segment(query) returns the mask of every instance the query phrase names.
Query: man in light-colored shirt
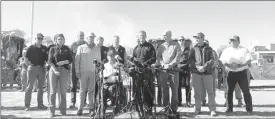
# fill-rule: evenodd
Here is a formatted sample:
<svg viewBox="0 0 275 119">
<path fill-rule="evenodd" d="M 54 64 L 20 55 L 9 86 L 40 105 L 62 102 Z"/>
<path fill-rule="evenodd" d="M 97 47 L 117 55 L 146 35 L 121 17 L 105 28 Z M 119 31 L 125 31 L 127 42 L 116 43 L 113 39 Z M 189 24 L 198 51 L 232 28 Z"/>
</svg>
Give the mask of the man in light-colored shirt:
<svg viewBox="0 0 275 119">
<path fill-rule="evenodd" d="M 167 106 L 169 102 L 169 88 L 167 83 L 169 81 L 172 92 L 171 107 L 173 115 L 174 114 L 178 114 L 177 112 L 178 98 L 178 94 L 179 76 L 179 72 L 174 71 L 170 71 L 176 68 L 176 67 L 180 60 L 181 56 L 181 50 L 180 45 L 176 42 L 172 41 L 171 36 L 172 38 L 172 32 L 170 31 L 165 31 L 163 35 L 163 39 L 166 41 L 158 48 L 159 51 L 157 55 L 158 59 L 160 60 L 161 66 L 162 66 L 164 70 L 160 71 L 160 77 L 162 89 L 163 97 L 163 106 Z M 169 111 L 167 108 L 165 111 Z"/>
<path fill-rule="evenodd" d="M 243 93 L 244 98 L 246 105 L 246 109 L 249 114 L 252 113 L 253 109 L 252 104 L 252 98 L 249 89 L 249 85 L 248 81 L 247 76 L 248 65 L 251 63 L 252 57 L 248 49 L 241 46 L 239 46 L 240 42 L 240 40 L 239 36 L 233 36 L 230 40 L 231 47 L 226 48 L 223 52 L 220 58 L 221 62 L 225 65 L 226 70 L 228 71 L 227 82 L 228 86 L 227 97 L 227 108 L 226 113 L 230 113 L 233 112 L 233 94 L 235 86 L 238 83 Z"/>
<path fill-rule="evenodd" d="M 85 93 L 88 89 L 89 104 L 90 114 L 92 111 L 94 112 L 93 106 L 94 102 L 95 76 L 95 66 L 93 63 L 94 60 L 101 61 L 101 56 L 100 47 L 96 46 L 93 38 L 88 38 L 86 42 L 86 44 L 80 45 L 77 49 L 76 55 L 75 58 L 75 69 L 76 75 L 80 80 L 80 101 L 77 113 L 78 116 L 81 116 L 83 113 L 83 109 L 85 97 Z"/>
<path fill-rule="evenodd" d="M 75 108 L 76 98 L 77 87 L 77 83 L 79 80 L 77 76 L 76 77 L 75 66 L 75 57 L 77 50 L 78 46 L 85 44 L 84 36 L 84 32 L 82 31 L 81 30 L 78 34 L 77 39 L 78 37 L 78 40 L 72 43 L 71 47 L 70 48 L 72 52 L 73 57 L 73 61 L 71 65 L 71 81 L 72 85 L 71 90 L 71 103 L 69 107 L 69 108 L 73 109 L 71 108 Z M 94 37 L 96 36 L 92 33 L 87 37 Z M 84 103 L 86 102 L 85 100 Z"/>
</svg>

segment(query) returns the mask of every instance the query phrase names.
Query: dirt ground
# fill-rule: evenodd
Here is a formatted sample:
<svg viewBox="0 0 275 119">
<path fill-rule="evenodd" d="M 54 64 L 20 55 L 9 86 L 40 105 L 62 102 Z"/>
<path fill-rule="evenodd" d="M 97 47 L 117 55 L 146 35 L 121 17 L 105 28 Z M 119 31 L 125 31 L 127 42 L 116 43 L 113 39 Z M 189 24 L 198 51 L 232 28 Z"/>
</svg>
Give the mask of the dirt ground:
<svg viewBox="0 0 275 119">
<path fill-rule="evenodd" d="M 180 112 L 180 117 L 183 118 L 203 118 L 201 119 L 210 118 L 249 118 L 247 119 L 254 118 L 275 118 L 275 88 L 253 88 L 251 90 L 253 102 L 254 110 L 253 114 L 248 115 L 245 110 L 245 108 L 239 107 L 234 107 L 234 113 L 230 115 L 227 115 L 224 113 L 226 109 L 223 105 L 225 100 L 224 97 L 224 92 L 221 90 L 217 90 L 216 95 L 217 109 L 218 117 L 213 117 L 209 116 L 209 111 L 208 107 L 202 107 L 202 114 L 196 116 L 192 114 L 193 108 L 184 107 L 184 106 L 178 108 L 178 112 Z M 7 118 L 7 119 L 18 118 L 49 118 L 49 110 L 39 110 L 36 108 L 37 104 L 36 98 L 37 94 L 35 91 L 32 96 L 31 107 L 31 111 L 24 111 L 24 92 L 20 92 L 15 89 L 6 89 L 2 90 L 1 97 L 1 115 L 2 119 Z M 67 116 L 62 116 L 57 108 L 55 118 L 89 118 L 88 109 L 84 109 L 84 116 L 76 116 L 77 109 L 67 109 Z M 47 105 L 47 100 L 46 93 L 44 93 L 44 104 Z M 67 105 L 69 105 L 70 94 L 67 92 Z M 130 118 L 126 115 L 122 115 L 117 118 Z M 157 112 L 158 112 L 164 107 L 157 107 Z M 234 104 L 237 104 L 237 101 L 234 97 Z M 194 104 L 194 99 L 192 96 L 192 104 Z M 164 118 L 163 114 L 158 117 Z M 77 99 L 77 105 L 79 100 Z M 79 94 L 76 96 L 79 97 Z M 192 91 L 192 95 L 194 94 Z M 185 94 L 182 95 L 185 96 Z"/>
</svg>

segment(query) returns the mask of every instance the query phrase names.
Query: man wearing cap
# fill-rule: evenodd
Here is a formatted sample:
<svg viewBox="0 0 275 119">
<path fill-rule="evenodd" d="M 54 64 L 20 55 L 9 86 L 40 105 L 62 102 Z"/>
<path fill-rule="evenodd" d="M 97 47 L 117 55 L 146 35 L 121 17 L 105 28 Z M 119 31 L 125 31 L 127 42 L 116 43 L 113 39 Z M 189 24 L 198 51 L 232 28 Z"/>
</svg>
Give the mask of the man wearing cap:
<svg viewBox="0 0 275 119">
<path fill-rule="evenodd" d="M 222 80 L 223 85 L 225 90 L 224 91 L 224 95 L 225 101 L 224 105 L 226 108 L 227 102 L 227 92 L 228 88 L 227 81 L 227 75 L 228 71 L 226 71 L 226 69 L 224 65 L 221 61 L 220 59 L 218 60 L 219 62 L 219 71 L 218 78 L 220 79 L 217 79 L 221 82 L 220 80 Z M 235 86 L 235 90 L 234 88 L 235 93 L 235 97 L 238 101 L 238 102 L 237 106 L 240 107 L 244 106 L 242 100 L 243 99 L 242 96 L 241 90 L 238 83 Z M 219 55 L 219 57 L 221 56 L 222 52 L 220 52 Z"/>
<path fill-rule="evenodd" d="M 235 86 L 238 83 L 242 91 L 246 106 L 246 110 L 249 114 L 252 113 L 253 109 L 252 104 L 252 97 L 249 90 L 249 85 L 247 77 L 247 72 L 249 64 L 251 63 L 252 57 L 248 49 L 241 46 L 239 46 L 240 42 L 240 40 L 239 36 L 232 36 L 234 37 L 230 38 L 230 43 L 231 47 L 226 48 L 222 53 L 220 58 L 221 62 L 225 65 L 227 72 L 228 70 L 227 83 L 228 87 L 227 96 L 227 108 L 226 113 L 232 113 L 233 111 L 233 94 Z"/>
<path fill-rule="evenodd" d="M 211 47 L 204 42 L 204 34 L 200 32 L 196 36 L 192 36 L 196 39 L 197 42 L 195 46 L 190 50 L 189 57 L 189 62 L 193 80 L 192 78 L 194 89 L 195 105 L 195 109 L 194 113 L 196 114 L 200 114 L 201 112 L 201 99 L 202 87 L 205 87 L 206 90 L 208 95 L 208 106 L 210 111 L 210 115 L 212 116 L 216 116 L 216 108 L 214 92 L 213 85 L 212 69 L 214 61 L 214 59 L 212 51 L 213 51 Z"/>
<path fill-rule="evenodd" d="M 172 32 L 168 30 L 163 33 L 163 39 L 166 41 L 159 47 L 158 51 L 159 50 L 157 57 L 159 58 L 160 62 L 161 65 L 164 70 L 160 71 L 160 77 L 162 89 L 163 97 L 163 106 L 165 106 L 165 107 L 169 104 L 169 90 L 168 83 L 169 81 L 172 92 L 171 107 L 172 110 L 169 110 L 169 108 L 166 108 L 165 111 L 165 112 L 170 111 L 170 113 L 175 114 L 178 116 L 177 110 L 178 100 L 178 92 L 179 76 L 179 72 L 173 70 L 177 65 L 180 61 L 181 55 L 181 50 L 180 45 L 176 42 L 172 40 Z"/>
<path fill-rule="evenodd" d="M 30 109 L 30 105 L 32 94 L 33 85 L 35 80 L 37 79 L 38 81 L 38 89 L 37 98 L 38 108 L 41 109 L 46 109 L 46 106 L 44 106 L 43 101 L 43 88 L 45 81 L 45 69 L 44 65 L 46 64 L 48 57 L 47 51 L 47 47 L 43 45 L 42 44 L 43 39 L 44 37 L 42 33 L 38 33 L 36 38 L 35 39 L 35 44 L 31 45 L 27 50 L 26 55 L 26 61 L 29 66 L 28 65 L 27 76 L 27 88 L 25 94 L 25 105 L 26 109 L 24 110 L 28 111 Z"/>
<path fill-rule="evenodd" d="M 79 79 L 78 78 L 77 76 L 76 78 L 75 65 L 75 57 L 77 50 L 78 46 L 85 44 L 84 37 L 84 32 L 80 31 L 78 34 L 78 40 L 75 42 L 73 42 L 70 48 L 72 52 L 73 61 L 72 63 L 71 74 L 72 72 L 71 77 L 72 82 L 71 93 L 71 106 L 70 104 L 69 108 L 75 108 L 76 99 L 77 83 Z M 93 33 L 92 34 L 93 36 L 91 37 L 95 37 Z"/>
<path fill-rule="evenodd" d="M 181 100 L 182 102 L 182 90 L 181 92 L 182 87 L 185 87 L 186 101 L 186 106 L 191 107 L 191 95 L 190 78 L 190 67 L 188 63 L 188 56 L 190 51 L 190 47 L 191 43 L 192 43 L 190 39 L 185 39 L 183 36 L 178 39 L 178 43 L 180 44 L 181 50 L 181 57 L 179 65 L 178 63 L 178 68 L 179 68 L 183 71 L 179 73 L 179 84 L 178 91 L 179 105 L 177 106 L 181 106 L 182 105 Z"/>
<path fill-rule="evenodd" d="M 222 64 L 222 61 L 221 63 L 223 70 L 223 78 L 224 90 L 225 88 L 224 93 L 225 102 L 224 104 L 225 108 L 227 105 L 227 94 L 228 88 L 227 79 L 228 71 L 226 71 L 226 67 Z M 239 85 L 238 82 L 235 86 L 235 90 L 234 88 L 235 93 L 235 97 L 238 101 L 237 107 L 238 105 L 238 107 L 242 107 L 244 106 L 242 100 L 243 99 L 241 90 Z M 219 53 L 222 54 L 222 53 L 223 52 Z M 229 43 L 231 44 L 230 41 Z"/>
<path fill-rule="evenodd" d="M 79 79 L 80 83 L 80 102 L 78 108 L 77 115 L 80 116 L 83 114 L 84 101 L 86 97 L 86 94 L 85 94 L 88 90 L 89 108 L 89 113 L 94 113 L 94 103 L 95 79 L 95 67 L 93 63 L 94 60 L 101 61 L 101 58 L 100 47 L 96 46 L 94 42 L 94 36 L 87 38 L 86 44 L 80 45 L 77 49 L 76 55 L 75 58 L 75 69 L 76 75 Z"/>
</svg>

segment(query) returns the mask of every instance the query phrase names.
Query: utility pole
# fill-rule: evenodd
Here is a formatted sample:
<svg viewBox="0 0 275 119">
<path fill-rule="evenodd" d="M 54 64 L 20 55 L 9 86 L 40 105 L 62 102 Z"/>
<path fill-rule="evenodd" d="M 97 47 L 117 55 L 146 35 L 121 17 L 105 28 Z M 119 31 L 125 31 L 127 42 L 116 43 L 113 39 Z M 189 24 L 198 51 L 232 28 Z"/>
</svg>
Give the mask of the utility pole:
<svg viewBox="0 0 275 119">
<path fill-rule="evenodd" d="M 33 31 L 34 17 L 34 1 L 32 1 L 32 5 L 31 10 L 32 14 L 31 19 L 31 37 L 30 42 L 32 45 L 33 35 Z"/>
</svg>

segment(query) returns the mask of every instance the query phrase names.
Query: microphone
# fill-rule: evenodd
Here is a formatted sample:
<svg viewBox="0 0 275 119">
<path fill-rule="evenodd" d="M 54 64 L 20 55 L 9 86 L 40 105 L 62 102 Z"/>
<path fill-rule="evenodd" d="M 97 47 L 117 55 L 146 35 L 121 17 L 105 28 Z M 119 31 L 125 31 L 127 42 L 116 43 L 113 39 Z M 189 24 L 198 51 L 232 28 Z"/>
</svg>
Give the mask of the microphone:
<svg viewBox="0 0 275 119">
<path fill-rule="evenodd" d="M 108 62 L 108 60 L 107 59 L 103 59 L 102 63 L 104 63 L 104 64 Z"/>
<path fill-rule="evenodd" d="M 98 63 L 96 58 L 95 60 L 94 58 L 93 63 L 96 64 Z"/>
<path fill-rule="evenodd" d="M 123 60 L 118 54 L 117 56 L 116 54 L 115 59 L 119 60 Z"/>
</svg>

